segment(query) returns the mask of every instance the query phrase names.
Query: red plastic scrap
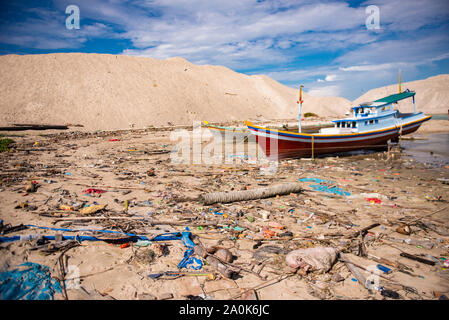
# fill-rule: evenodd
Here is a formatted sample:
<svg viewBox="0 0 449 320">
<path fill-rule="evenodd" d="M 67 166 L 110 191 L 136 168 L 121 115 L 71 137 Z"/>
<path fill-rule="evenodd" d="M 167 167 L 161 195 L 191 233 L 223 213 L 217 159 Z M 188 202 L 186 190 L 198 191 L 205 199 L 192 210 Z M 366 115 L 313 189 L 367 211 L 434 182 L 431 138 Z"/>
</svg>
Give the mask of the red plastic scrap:
<svg viewBox="0 0 449 320">
<path fill-rule="evenodd" d="M 121 140 L 118 139 L 109 139 L 110 142 L 119 141 Z"/>
<path fill-rule="evenodd" d="M 99 194 L 104 193 L 107 191 L 105 190 L 98 189 L 90 188 L 83 191 L 84 194 L 88 193 L 89 194 Z"/>
<path fill-rule="evenodd" d="M 380 199 L 376 198 L 366 198 L 366 202 L 367 201 L 371 203 L 373 203 L 380 204 L 382 201 Z"/>
</svg>

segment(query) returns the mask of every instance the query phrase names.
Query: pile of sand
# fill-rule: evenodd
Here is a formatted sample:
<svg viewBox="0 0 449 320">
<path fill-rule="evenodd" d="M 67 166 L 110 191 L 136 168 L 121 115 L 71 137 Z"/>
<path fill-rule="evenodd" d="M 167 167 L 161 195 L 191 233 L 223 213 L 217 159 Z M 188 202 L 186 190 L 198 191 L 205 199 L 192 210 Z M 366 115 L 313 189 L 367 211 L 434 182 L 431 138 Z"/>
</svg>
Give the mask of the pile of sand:
<svg viewBox="0 0 449 320">
<path fill-rule="evenodd" d="M 415 99 L 416 111 L 421 111 L 427 114 L 447 114 L 449 107 L 449 73 L 436 76 L 427 78 L 427 79 L 403 83 L 401 85 L 402 92 L 408 89 L 416 92 Z M 352 104 L 356 105 L 360 103 L 376 100 L 391 94 L 395 94 L 399 92 L 399 85 L 397 84 L 392 85 L 375 89 L 369 91 L 355 100 Z M 410 98 L 398 103 L 398 107 L 401 112 L 409 112 L 413 111 L 413 104 Z"/>
<path fill-rule="evenodd" d="M 238 73 L 221 66 L 197 66 L 181 58 L 173 58 L 165 60 L 119 55 L 72 53 L 59 53 L 40 55 L 7 55 L 0 58 L 0 125 L 9 125 L 13 123 L 48 124 L 80 124 L 91 130 L 126 129 L 132 124 L 137 128 L 143 128 L 149 126 L 165 126 L 169 122 L 175 125 L 191 125 L 193 120 L 207 120 L 211 122 L 240 121 L 242 125 L 244 120 L 296 119 L 298 109 L 298 91 L 283 85 L 265 76 L 250 76 Z M 312 112 L 321 116 L 338 117 L 350 109 L 351 102 L 343 98 L 313 97 L 304 92 L 303 113 Z"/>
</svg>

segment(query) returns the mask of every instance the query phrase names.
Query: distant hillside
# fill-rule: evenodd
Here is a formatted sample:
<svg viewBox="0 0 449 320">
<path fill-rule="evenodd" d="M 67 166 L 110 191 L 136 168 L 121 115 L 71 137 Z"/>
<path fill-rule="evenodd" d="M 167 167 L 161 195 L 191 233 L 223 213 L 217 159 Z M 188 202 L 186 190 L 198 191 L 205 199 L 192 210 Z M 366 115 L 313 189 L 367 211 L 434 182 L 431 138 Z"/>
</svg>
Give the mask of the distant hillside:
<svg viewBox="0 0 449 320">
<path fill-rule="evenodd" d="M 402 91 L 409 89 L 416 92 L 415 99 L 416 110 L 421 111 L 427 114 L 431 114 L 448 113 L 449 105 L 449 73 L 436 76 L 427 78 L 427 79 L 403 83 L 401 85 Z M 376 100 L 391 94 L 398 93 L 398 84 L 394 84 L 389 86 L 373 89 L 364 94 L 353 102 L 354 105 L 365 102 Z M 405 112 L 413 110 L 413 105 L 410 99 L 405 99 L 407 100 L 398 104 L 400 110 Z"/>
<path fill-rule="evenodd" d="M 265 76 L 250 76 L 238 73 L 221 66 L 197 66 L 181 58 L 173 58 L 165 60 L 121 55 L 88 54 L 80 53 L 58 53 L 41 55 L 12 55 L 0 56 L 0 126 L 15 123 L 58 124 L 81 124 L 90 129 L 119 129 L 128 128 L 132 124 L 139 129 L 150 125 L 191 124 L 193 120 L 206 120 L 213 122 L 297 118 L 298 91 L 285 86 Z M 312 112 L 321 116 L 342 116 L 350 107 L 350 102 L 343 98 L 313 97 L 305 93 L 304 98 L 303 112 Z"/>
</svg>

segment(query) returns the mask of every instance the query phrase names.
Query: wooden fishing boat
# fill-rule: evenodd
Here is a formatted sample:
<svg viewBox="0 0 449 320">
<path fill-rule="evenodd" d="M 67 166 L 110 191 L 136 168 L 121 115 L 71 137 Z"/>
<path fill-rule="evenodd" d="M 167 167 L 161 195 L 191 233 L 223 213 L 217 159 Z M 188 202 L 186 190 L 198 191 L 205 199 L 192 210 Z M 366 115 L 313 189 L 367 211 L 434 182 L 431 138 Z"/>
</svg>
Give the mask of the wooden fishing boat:
<svg viewBox="0 0 449 320">
<path fill-rule="evenodd" d="M 432 116 L 427 116 L 420 112 L 415 112 L 415 92 L 407 90 L 406 91 L 352 107 L 352 116 L 343 119 L 333 120 L 334 128 L 322 128 L 319 133 L 310 134 L 299 132 L 285 131 L 257 126 L 248 121 L 244 121 L 250 132 L 255 136 L 256 140 L 268 159 L 278 159 L 308 157 L 313 157 L 317 155 L 338 153 L 364 149 L 370 149 L 385 148 L 389 141 L 395 141 L 402 135 L 410 134 L 418 129 L 422 123 L 429 120 Z M 413 113 L 402 113 L 394 109 L 394 105 L 399 101 L 408 98 L 413 98 Z M 302 103 L 301 96 L 298 102 Z"/>
<path fill-rule="evenodd" d="M 228 127 L 209 124 L 207 121 L 203 121 L 205 126 L 205 128 L 209 129 L 213 136 L 220 139 L 225 140 L 229 140 L 244 141 L 248 141 L 248 137 L 252 136 L 251 135 L 251 134 L 246 127 L 239 128 L 233 127 Z"/>
</svg>

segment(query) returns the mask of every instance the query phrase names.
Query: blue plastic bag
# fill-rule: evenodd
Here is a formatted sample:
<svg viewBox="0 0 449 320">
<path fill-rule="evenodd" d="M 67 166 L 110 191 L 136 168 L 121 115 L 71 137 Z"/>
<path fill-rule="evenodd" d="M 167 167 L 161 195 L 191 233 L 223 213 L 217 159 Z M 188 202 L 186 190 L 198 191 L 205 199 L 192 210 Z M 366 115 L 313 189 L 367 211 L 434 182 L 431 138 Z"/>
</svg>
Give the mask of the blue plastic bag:
<svg viewBox="0 0 449 320">
<path fill-rule="evenodd" d="M 59 282 L 50 277 L 51 275 L 49 267 L 30 262 L 22 264 L 19 267 L 27 267 L 4 272 L 0 274 L 0 300 L 53 300 L 55 292 L 62 292 Z"/>
</svg>

